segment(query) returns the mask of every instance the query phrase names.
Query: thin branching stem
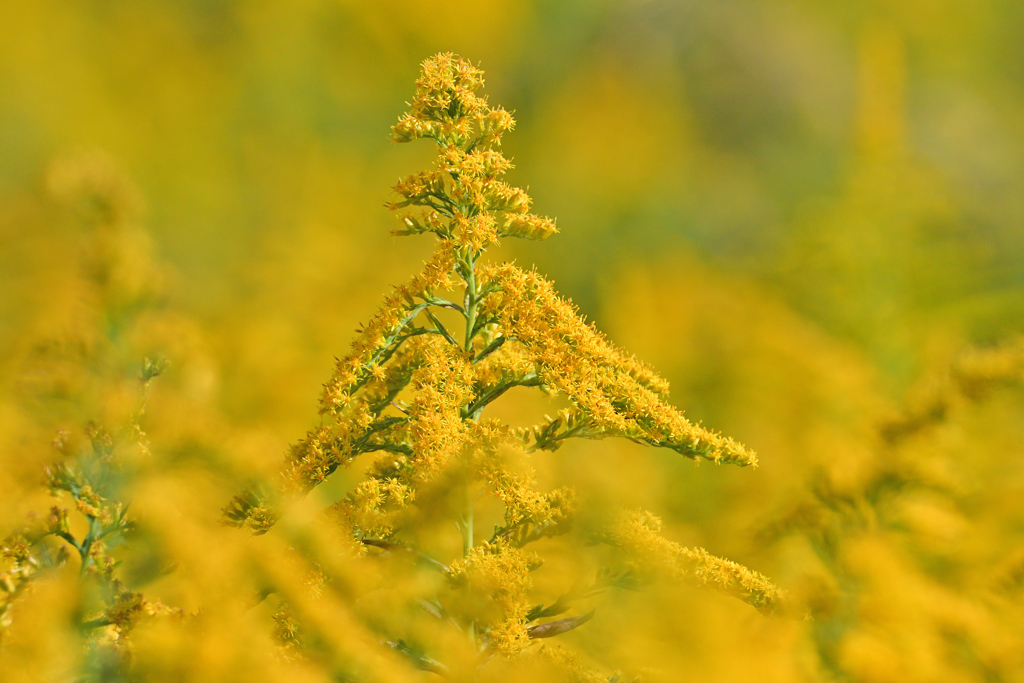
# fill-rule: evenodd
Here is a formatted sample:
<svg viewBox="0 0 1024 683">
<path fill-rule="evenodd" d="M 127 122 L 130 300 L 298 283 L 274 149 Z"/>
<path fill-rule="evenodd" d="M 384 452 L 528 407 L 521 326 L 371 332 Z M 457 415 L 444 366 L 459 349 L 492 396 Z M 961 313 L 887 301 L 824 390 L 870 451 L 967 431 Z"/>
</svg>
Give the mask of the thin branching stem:
<svg viewBox="0 0 1024 683">
<path fill-rule="evenodd" d="M 474 419 L 478 418 L 480 413 L 484 407 L 498 398 L 511 388 L 518 386 L 539 386 L 543 383 L 541 378 L 537 374 L 530 373 L 519 379 L 496 385 L 485 392 L 467 407 L 463 409 L 463 415 Z"/>
</svg>

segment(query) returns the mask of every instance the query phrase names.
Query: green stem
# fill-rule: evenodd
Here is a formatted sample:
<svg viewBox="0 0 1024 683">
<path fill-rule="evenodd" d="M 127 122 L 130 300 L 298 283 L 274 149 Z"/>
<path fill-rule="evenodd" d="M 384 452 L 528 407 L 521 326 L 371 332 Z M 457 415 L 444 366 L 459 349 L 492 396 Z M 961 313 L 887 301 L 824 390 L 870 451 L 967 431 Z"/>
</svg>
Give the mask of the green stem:
<svg viewBox="0 0 1024 683">
<path fill-rule="evenodd" d="M 91 558 L 90 553 L 91 548 L 96 539 L 96 536 L 99 530 L 96 518 L 89 516 L 89 526 L 88 531 L 79 548 L 81 559 L 80 574 L 84 575 L 87 569 L 88 564 Z"/>
<path fill-rule="evenodd" d="M 463 538 L 464 556 L 468 556 L 474 545 L 474 503 L 471 498 L 471 493 L 470 486 L 467 485 L 466 492 L 468 501 L 466 511 L 461 526 Z"/>
<path fill-rule="evenodd" d="M 473 340 L 475 333 L 478 300 L 475 273 L 475 260 L 469 259 L 467 263 L 465 283 L 466 281 L 466 330 L 464 348 L 467 353 L 471 353 Z"/>
<path fill-rule="evenodd" d="M 74 548 L 85 561 L 82 547 L 70 533 L 61 531 L 54 534 L 64 540 Z"/>
<path fill-rule="evenodd" d="M 502 334 L 493 340 L 473 359 L 473 363 L 477 363 L 482 360 L 502 346 L 509 338 Z"/>
<path fill-rule="evenodd" d="M 472 357 L 473 349 L 473 342 L 476 332 L 478 297 L 475 273 L 475 259 L 471 253 L 465 263 L 464 279 L 466 284 L 465 301 L 465 334 L 464 351 Z M 466 501 L 466 509 L 460 526 L 463 537 L 463 552 L 465 558 L 469 555 L 474 545 L 474 516 L 475 500 L 472 493 L 472 482 L 468 482 L 465 489 Z M 466 629 L 471 644 L 475 645 L 475 623 L 471 620 Z"/>
<path fill-rule="evenodd" d="M 491 388 L 463 410 L 464 417 L 469 417 L 473 419 L 478 419 L 480 411 L 491 402 L 495 400 L 511 388 L 519 386 L 539 386 L 543 383 L 540 377 L 533 373 L 529 373 L 520 379 L 497 385 Z"/>
<path fill-rule="evenodd" d="M 443 336 L 450 343 L 456 346 L 459 345 L 442 323 L 428 307 L 424 312 L 434 325 L 437 332 Z"/>
<path fill-rule="evenodd" d="M 83 622 L 79 625 L 79 629 L 84 632 L 97 628 L 109 625 L 112 623 L 107 617 L 99 617 L 94 619 Z"/>
<path fill-rule="evenodd" d="M 472 353 L 478 302 L 475 272 L 475 257 L 469 253 L 462 264 L 461 270 L 466 285 L 465 296 L 465 334 L 464 349 L 468 354 Z M 463 537 L 464 557 L 468 555 L 473 546 L 473 519 L 475 503 L 473 499 L 470 482 L 466 486 L 466 510 L 462 518 L 461 528 Z"/>
<path fill-rule="evenodd" d="M 475 501 L 472 494 L 471 483 L 467 483 L 465 490 L 466 498 L 466 511 L 462 519 L 461 527 L 463 538 L 463 551 L 464 557 L 468 557 L 473 547 L 474 541 L 474 517 Z M 468 624 L 466 630 L 470 643 L 475 647 L 476 642 L 475 633 L 475 622 L 471 619 Z"/>
</svg>

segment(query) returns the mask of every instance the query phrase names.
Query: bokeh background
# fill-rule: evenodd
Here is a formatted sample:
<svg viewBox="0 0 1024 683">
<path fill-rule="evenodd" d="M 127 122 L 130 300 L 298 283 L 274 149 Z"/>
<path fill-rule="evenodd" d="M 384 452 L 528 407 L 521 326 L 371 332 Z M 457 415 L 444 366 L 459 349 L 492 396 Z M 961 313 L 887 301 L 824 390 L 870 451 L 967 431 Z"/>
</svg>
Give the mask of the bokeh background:
<svg viewBox="0 0 1024 683">
<path fill-rule="evenodd" d="M 0 455 L 4 534 L 32 507 L 54 429 L 75 427 L 110 408 L 117 383 L 144 354 L 163 353 L 172 363 L 154 387 L 148 410 L 154 457 L 172 463 L 191 492 L 196 518 L 215 517 L 222 494 L 252 471 L 267 471 L 315 421 L 318 392 L 361 321 L 431 253 L 429 238 L 391 238 L 390 184 L 430 162 L 430 145 L 394 145 L 389 130 L 409 99 L 422 59 L 452 49 L 485 69 L 490 100 L 514 111 L 519 125 L 505 140 L 514 182 L 528 187 L 539 213 L 557 217 L 560 233 L 544 243 L 503 243 L 500 256 L 537 267 L 610 337 L 659 369 L 673 383 L 672 401 L 689 415 L 753 447 L 762 461 L 757 470 L 700 467 L 623 444 L 583 444 L 558 452 L 558 472 L 662 514 L 674 537 L 762 570 L 819 612 L 814 622 L 768 622 L 747 607 L 697 592 L 672 593 L 673 613 L 654 618 L 647 598 L 628 596 L 572 638 L 589 656 L 670 680 L 684 670 L 695 680 L 901 680 L 1023 680 L 1024 404 L 1014 388 L 1024 366 L 1014 341 L 1024 324 L 1024 5 L 1013 0 L 858 2 L 723 0 L 361 2 L 310 0 L 292 2 L 36 0 L 3 3 L 0 26 Z M 83 181 L 117 195 L 116 219 L 131 228 L 116 251 L 120 270 L 95 294 L 82 260 L 97 250 L 75 193 Z M 53 368 L 45 341 L 94 324 L 91 335 L 119 340 L 113 318 L 82 313 L 98 306 L 126 309 L 139 328 L 87 372 Z M 230 678 L 253 653 L 236 633 L 188 665 Z M 26 661 L 76 666 L 45 654 L 66 646 L 24 635 L 6 655 L 26 681 Z M 194 608 L 220 583 L 212 576 L 165 592 Z M 537 406 L 512 402 L 508 415 L 530 414 Z M 341 477 L 322 501 L 349 485 Z"/>
</svg>

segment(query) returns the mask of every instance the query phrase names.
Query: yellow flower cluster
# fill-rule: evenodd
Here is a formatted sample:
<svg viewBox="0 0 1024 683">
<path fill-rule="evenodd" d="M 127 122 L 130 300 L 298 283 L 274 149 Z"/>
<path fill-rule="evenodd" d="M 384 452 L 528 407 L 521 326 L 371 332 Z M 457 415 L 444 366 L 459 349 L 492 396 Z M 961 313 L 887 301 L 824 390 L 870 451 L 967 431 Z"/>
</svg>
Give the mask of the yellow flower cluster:
<svg viewBox="0 0 1024 683">
<path fill-rule="evenodd" d="M 668 383 L 633 356 L 614 346 L 542 277 L 509 264 L 480 264 L 481 252 L 504 236 L 544 237 L 554 231 L 554 222 L 529 213 L 530 197 L 497 179 L 512 166 L 495 148 L 514 123 L 506 111 L 492 108 L 474 92 L 482 83 L 482 73 L 467 62 L 447 53 L 425 61 L 410 112 L 393 128 L 398 142 L 427 137 L 438 142 L 436 169 L 409 175 L 394 187 L 402 199 L 393 208 L 416 206 L 421 213 L 403 215 L 404 234 L 433 232 L 440 240 L 433 258 L 416 278 L 392 292 L 337 365 L 321 396 L 321 422 L 292 447 L 277 491 L 246 490 L 224 510 L 228 521 L 263 533 L 278 519 L 279 493 L 304 494 L 361 454 L 378 453 L 362 480 L 331 509 L 345 536 L 361 544 L 365 553 L 403 549 L 440 571 L 469 598 L 451 607 L 451 621 L 468 633 L 480 652 L 518 655 L 534 639 L 553 637 L 587 622 L 590 614 L 543 623 L 530 623 L 566 612 L 576 593 L 531 609 L 527 595 L 538 560 L 522 546 L 543 538 L 567 535 L 581 505 L 571 486 L 544 492 L 530 462 L 531 452 L 556 450 L 566 439 L 620 437 L 718 463 L 756 465 L 756 455 L 737 442 L 690 422 L 668 402 Z M 737 596 L 766 613 L 776 609 L 781 595 L 765 578 L 734 563 L 674 544 L 658 535 L 655 517 L 626 517 L 600 539 L 631 554 L 631 562 Z M 573 405 L 534 427 L 519 430 L 481 413 L 512 387 L 535 386 L 550 394 L 565 394 Z M 434 535 L 423 531 L 427 519 L 454 512 L 463 538 L 463 559 L 431 559 L 408 543 Z M 489 540 L 480 543 L 473 521 L 478 495 L 489 494 L 504 513 Z M 424 609 L 434 615 L 447 613 L 439 596 Z M 394 641 L 397 651 L 413 653 L 401 640 Z M 460 325 L 451 330 L 438 314 Z M 287 634 L 299 628 L 288 618 Z"/>
<path fill-rule="evenodd" d="M 107 637 L 117 641 L 127 635 L 140 620 L 146 617 L 184 617 L 184 611 L 178 608 L 171 608 L 161 602 L 146 600 L 141 593 L 123 590 L 118 593 L 113 603 L 104 613 L 102 620 L 107 624 Z"/>
<path fill-rule="evenodd" d="M 504 133 L 514 127 L 514 119 L 505 109 L 488 107 L 486 98 L 477 96 L 474 92 L 483 85 L 483 73 L 467 61 L 447 53 L 435 56 L 424 63 L 410 111 L 393 127 L 394 139 L 401 143 L 424 137 L 434 139 L 440 149 L 435 170 L 413 174 L 399 181 L 393 188 L 403 199 L 390 205 L 394 209 L 420 206 L 420 212 L 400 215 L 403 225 L 395 234 L 435 233 L 440 239 L 451 240 L 460 247 L 477 254 L 503 236 L 543 239 L 556 232 L 554 221 L 529 213 L 531 200 L 525 191 L 499 180 L 513 165 L 496 149 Z"/>
<path fill-rule="evenodd" d="M 954 379 L 965 394 L 975 396 L 991 385 L 1002 383 L 1024 383 L 1024 336 L 1019 336 L 992 348 L 976 349 L 964 354 L 954 365 L 951 372 Z"/>
<path fill-rule="evenodd" d="M 31 581 L 40 570 L 40 562 L 32 555 L 32 541 L 23 534 L 14 534 L 4 539 L 0 549 L 0 637 L 12 625 L 11 612 L 18 597 L 28 589 Z"/>
<path fill-rule="evenodd" d="M 484 482 L 488 489 L 505 507 L 505 525 L 498 536 L 515 542 L 519 546 L 546 536 L 553 536 L 566 532 L 576 510 L 576 496 L 573 489 L 564 487 L 545 493 L 539 490 L 534 472 L 514 430 L 496 420 L 488 420 L 481 422 L 472 422 L 473 440 L 467 451 L 470 456 L 473 470 Z"/>
<path fill-rule="evenodd" d="M 388 351 L 396 348 L 409 336 L 407 328 L 420 312 L 432 305 L 441 305 L 433 295 L 437 291 L 450 289 L 454 283 L 455 255 L 449 244 L 442 243 L 420 274 L 387 297 L 376 314 L 353 342 L 351 352 L 337 361 L 334 374 L 326 384 L 321 399 L 321 413 L 336 416 L 349 405 L 355 392 L 365 383 L 373 368 L 384 364 L 390 357 Z"/>
<path fill-rule="evenodd" d="M 1024 586 L 1024 550 L 1019 550 L 1003 563 L 996 574 L 996 577 L 993 583 L 997 591 L 1008 595 L 1012 595 L 1019 592 Z"/>
<path fill-rule="evenodd" d="M 965 399 L 976 400 L 982 398 L 992 389 L 1001 385 L 1024 385 L 1024 336 L 1018 336 L 1007 340 L 998 345 L 986 348 L 974 348 L 962 354 L 945 372 L 932 376 L 916 393 L 900 413 L 889 417 L 881 425 L 881 437 L 893 444 L 944 420 L 955 404 Z"/>
<path fill-rule="evenodd" d="M 673 578 L 695 585 L 706 586 L 741 599 L 767 615 L 784 609 L 785 593 L 775 586 L 764 576 L 737 563 L 711 555 L 702 548 L 691 549 L 665 538 L 660 534 L 661 520 L 650 512 L 638 510 L 621 514 L 601 536 L 601 540 L 622 550 L 631 571 L 640 576 L 659 571 Z"/>
<path fill-rule="evenodd" d="M 404 484 L 394 477 L 369 477 L 357 485 L 354 491 L 334 506 L 334 511 L 341 523 L 348 528 L 361 530 L 368 538 L 390 538 L 395 530 L 393 521 L 388 512 L 396 508 L 403 508 L 413 500 L 415 495 L 408 485 Z"/>
<path fill-rule="evenodd" d="M 334 375 L 325 385 L 320 403 L 326 421 L 310 431 L 305 438 L 292 447 L 282 478 L 284 490 L 304 492 L 319 484 L 336 469 L 361 453 L 377 450 L 374 435 L 380 436 L 406 421 L 390 417 L 381 417 L 381 413 L 409 381 L 418 358 L 434 357 L 414 343 L 389 365 L 402 343 L 431 331 L 413 326 L 412 321 L 429 306 L 438 303 L 434 292 L 452 287 L 454 256 L 449 244 L 442 243 L 420 274 L 391 294 L 354 342 L 350 353 L 337 361 Z M 245 524 L 264 532 L 275 519 L 264 496 L 255 496 L 251 491 L 238 495 L 226 511 L 232 523 Z M 420 408 L 427 411 L 430 402 L 424 398 Z M 420 422 L 421 432 L 429 432 L 429 426 Z"/>
<path fill-rule="evenodd" d="M 1020 385 L 1024 375 L 1024 345 L 1020 338 L 989 347 L 969 350 L 923 379 L 902 409 L 882 422 L 864 450 L 821 465 L 809 475 L 808 490 L 759 530 L 760 544 L 797 541 L 814 551 L 816 562 L 794 581 L 794 600 L 814 619 L 813 642 L 833 678 L 851 680 L 892 680 L 929 677 L 956 680 L 1011 679 L 1020 668 L 1020 598 L 1024 580 L 1024 553 L 1011 542 L 1002 518 L 1005 509 L 1019 510 L 1019 476 L 1003 465 L 1019 439 L 993 428 L 1020 413 L 1020 392 L 994 392 L 999 385 Z M 1005 477 L 1006 486 L 979 485 L 982 476 L 994 477 Z"/>
<path fill-rule="evenodd" d="M 489 597 L 495 608 L 495 613 L 484 615 L 483 620 L 490 629 L 491 645 L 501 654 L 508 656 L 517 654 L 529 645 L 530 638 L 527 629 L 526 616 L 530 608 L 526 592 L 533 585 L 529 573 L 541 563 L 535 554 L 525 551 L 500 539 L 492 543 L 485 543 L 473 548 L 466 557 L 452 564 L 450 579 L 455 586 L 468 586 L 471 590 Z"/>
<path fill-rule="evenodd" d="M 394 128 L 395 139 L 399 141 L 409 141 L 422 137 L 457 141 L 463 145 L 469 142 L 469 117 L 486 116 L 486 99 L 479 97 L 474 93 L 484 84 L 483 72 L 469 62 L 450 53 L 436 55 L 424 62 L 422 72 L 416 83 L 415 97 L 411 105 L 411 111 L 403 116 Z"/>
<path fill-rule="evenodd" d="M 663 400 L 669 386 L 648 367 L 615 347 L 599 332 L 580 318 L 574 306 L 557 296 L 552 285 L 537 273 L 524 271 L 509 263 L 480 269 L 483 286 L 495 289 L 495 294 L 485 300 L 482 311 L 519 344 L 521 354 L 513 357 L 513 362 L 521 369 L 524 356 L 532 362 L 533 370 L 544 385 L 565 393 L 576 407 L 530 434 L 535 446 L 544 449 L 556 448 L 563 439 L 573 436 L 588 438 L 622 436 L 641 443 L 669 448 L 689 457 L 742 465 L 756 465 L 756 454 L 734 440 L 691 423 L 677 410 Z"/>
<path fill-rule="evenodd" d="M 543 659 L 556 670 L 561 679 L 569 683 L 607 683 L 611 680 L 620 680 L 616 678 L 610 678 L 586 667 L 582 662 L 580 656 L 573 651 L 562 647 L 545 647 L 538 652 L 538 657 Z"/>
</svg>

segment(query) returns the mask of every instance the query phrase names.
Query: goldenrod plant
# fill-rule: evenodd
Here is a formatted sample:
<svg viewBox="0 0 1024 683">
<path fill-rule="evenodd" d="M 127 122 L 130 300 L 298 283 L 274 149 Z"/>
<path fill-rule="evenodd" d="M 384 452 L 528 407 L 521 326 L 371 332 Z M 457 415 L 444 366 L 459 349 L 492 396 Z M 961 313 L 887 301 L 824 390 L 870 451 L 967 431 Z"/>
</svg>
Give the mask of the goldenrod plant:
<svg viewBox="0 0 1024 683">
<path fill-rule="evenodd" d="M 320 398 L 321 421 L 292 449 L 277 483 L 240 493 L 225 510 L 227 520 L 261 534 L 271 529 L 290 497 L 306 495 L 338 470 L 370 457 L 363 479 L 328 512 L 363 563 L 381 555 L 414 558 L 446 579 L 430 592 L 413 597 L 437 622 L 437 628 L 459 631 L 476 652 L 476 667 L 485 668 L 494 655 L 512 659 L 534 650 L 550 652 L 534 642 L 577 629 L 594 616 L 591 597 L 609 587 L 636 588 L 658 576 L 712 588 L 743 600 L 767 615 L 780 610 L 784 594 L 762 575 L 700 549 L 687 548 L 662 536 L 658 516 L 642 509 L 588 510 L 570 485 L 545 491 L 537 482 L 531 462 L 540 454 L 558 449 L 568 440 L 617 437 L 718 464 L 757 465 L 753 450 L 692 422 L 668 402 L 668 384 L 649 367 L 609 341 L 538 273 L 507 263 L 488 260 L 488 250 L 508 236 L 542 241 L 556 232 L 554 220 L 532 213 L 530 196 L 501 179 L 512 165 L 500 150 L 503 135 L 514 127 L 513 115 L 478 94 L 484 74 L 467 60 L 447 52 L 424 61 L 410 109 L 393 128 L 395 142 L 429 139 L 438 148 L 434 168 L 404 177 L 394 188 L 401 235 L 434 234 L 436 251 L 419 275 L 394 290 L 338 363 Z M 557 536 L 572 546 L 607 546 L 606 563 L 589 576 L 563 575 L 563 595 L 536 595 L 530 574 L 544 562 L 532 543 Z M 487 415 L 487 407 L 515 387 L 532 387 L 569 404 L 537 425 L 516 428 Z M 444 655 L 407 643 L 410 634 L 386 632 L 381 638 L 427 670 L 447 670 Z M 501 517 L 492 529 L 480 524 L 478 510 L 487 507 L 486 497 L 497 501 Z M 444 543 L 448 528 L 461 532 L 457 550 Z"/>
<path fill-rule="evenodd" d="M 936 4 L 927 19 L 894 3 L 856 9 L 822 2 L 751 14 L 747 3 L 546 3 L 437 8 L 420 3 L 107 3 L 42 3 L 13 4 L 0 23 L 0 659 L 0 681 L 291 683 L 478 681 L 906 683 L 1024 681 L 1024 331 L 1019 188 L 1022 133 L 1011 3 Z M 416 64 L 401 57 L 443 41 L 483 57 L 518 119 L 482 98 L 480 70 L 451 54 L 431 58 L 412 98 Z M 329 364 L 360 320 L 368 320 L 331 376 Z M 412 157 L 434 165 L 387 188 Z"/>
<path fill-rule="evenodd" d="M 52 426 L 53 420 L 82 421 L 59 429 L 52 440 L 52 461 L 42 474 L 53 502 L 47 511 L 31 510 L 27 521 L 3 540 L 0 570 L 0 642 L 18 624 L 17 603 L 40 580 L 77 575 L 64 607 L 83 648 L 82 671 L 101 678 L 127 673 L 128 636 L 139 620 L 155 616 L 181 616 L 183 612 L 150 598 L 125 582 L 121 565 L 130 549 L 135 528 L 128 491 L 136 470 L 150 458 L 149 440 L 141 425 L 150 386 L 167 364 L 160 356 L 133 359 L 126 349 L 140 315 L 153 303 L 160 286 L 160 273 L 150 257 L 148 237 L 138 224 L 138 194 L 106 156 L 90 152 L 55 161 L 48 174 L 48 192 L 81 233 L 80 259 L 73 277 L 81 283 L 71 316 L 77 323 L 36 341 L 21 373 L 21 397 L 27 411 L 44 426 Z"/>
<path fill-rule="evenodd" d="M 801 581 L 801 599 L 814 619 L 808 625 L 824 674 L 838 680 L 926 680 L 933 677 L 966 680 L 1015 680 L 1022 664 L 1020 623 L 1021 553 L 1017 547 L 1000 548 L 987 536 L 1003 526 L 1004 506 L 1017 504 L 1013 485 L 975 492 L 968 472 L 1000 466 L 970 443 L 978 439 L 978 429 L 999 410 L 983 404 L 1000 389 L 1018 392 L 1024 382 L 1024 341 L 1017 337 L 992 348 L 977 348 L 961 354 L 946 371 L 928 378 L 904 408 L 879 422 L 872 456 L 864 459 L 855 472 L 823 468 L 811 480 L 808 493 L 764 529 L 760 541 L 771 544 L 793 534 L 807 541 L 821 564 Z"/>
</svg>

